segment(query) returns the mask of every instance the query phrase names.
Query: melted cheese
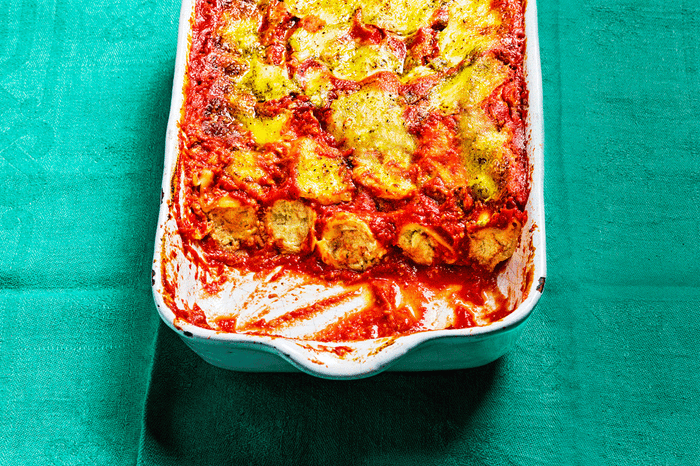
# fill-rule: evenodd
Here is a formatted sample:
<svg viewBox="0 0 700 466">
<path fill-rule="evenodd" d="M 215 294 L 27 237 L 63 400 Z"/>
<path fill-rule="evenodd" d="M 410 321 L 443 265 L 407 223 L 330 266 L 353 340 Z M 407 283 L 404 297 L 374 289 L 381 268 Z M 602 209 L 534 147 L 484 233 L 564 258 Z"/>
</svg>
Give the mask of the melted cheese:
<svg viewBox="0 0 700 466">
<path fill-rule="evenodd" d="M 414 80 L 425 77 L 431 76 L 436 74 L 438 72 L 434 69 L 426 66 L 417 66 L 410 68 L 405 74 L 400 77 L 402 83 L 407 84 Z"/>
<path fill-rule="evenodd" d="M 304 92 L 309 98 L 312 103 L 318 107 L 325 107 L 329 101 L 329 93 L 333 88 L 328 71 L 324 69 L 312 69 L 307 71 L 303 78 L 304 82 L 303 87 Z"/>
<path fill-rule="evenodd" d="M 398 95 L 380 90 L 373 87 L 366 87 L 361 90 L 351 94 L 339 96 L 331 105 L 333 113 L 329 128 L 331 132 L 337 139 L 346 141 L 346 146 L 362 149 L 374 149 L 382 153 L 399 152 L 410 153 L 414 152 L 416 145 L 412 136 L 408 133 Z"/>
<path fill-rule="evenodd" d="M 501 171 L 504 167 L 502 162 L 508 153 L 507 143 L 513 137 L 506 129 L 500 131 L 480 107 L 466 110 L 460 118 L 458 129 L 462 147 L 462 160 L 470 181 L 469 184 L 476 198 L 483 201 L 487 201 L 498 197 L 504 188 L 498 181 L 501 177 Z"/>
<path fill-rule="evenodd" d="M 259 101 L 265 101 L 279 99 L 293 92 L 298 92 L 299 90 L 295 83 L 289 78 L 286 67 L 282 66 L 269 65 L 257 58 L 250 59 L 250 68 L 240 79 L 238 83 L 239 89 L 252 93 Z"/>
<path fill-rule="evenodd" d="M 426 24 L 433 12 L 440 4 L 441 0 L 371 0 L 367 1 L 353 0 L 348 0 L 340 2 L 332 0 L 287 0 L 286 4 L 290 13 L 301 18 L 313 14 L 329 24 L 336 24 L 347 21 L 358 8 L 362 9 L 364 23 L 373 24 L 399 34 L 408 35 L 413 33 L 420 27 Z"/>
<path fill-rule="evenodd" d="M 229 15 L 225 15 L 223 19 L 223 26 L 219 32 L 223 42 L 228 45 L 230 49 L 235 50 L 244 55 L 249 56 L 254 55 L 258 56 L 262 54 L 264 50 L 258 39 L 258 33 L 261 23 L 261 19 L 259 15 L 255 15 L 249 18 L 234 20 L 229 17 Z"/>
<path fill-rule="evenodd" d="M 331 204 L 351 200 L 353 187 L 348 171 L 343 159 L 339 157 L 328 157 L 321 154 L 323 150 L 316 141 L 303 137 L 296 145 L 295 152 L 298 158 L 296 166 L 297 176 L 296 181 L 301 197 L 315 199 L 322 204 Z"/>
<path fill-rule="evenodd" d="M 502 162 L 507 151 L 507 144 L 513 136 L 505 130 L 500 130 L 482 109 L 480 105 L 495 89 L 509 78 L 510 69 L 501 62 L 489 56 L 485 56 L 468 65 L 464 64 L 458 72 L 446 79 L 434 89 L 430 97 L 430 106 L 448 114 L 458 114 L 459 122 L 458 133 L 461 143 L 462 161 L 469 185 L 475 198 L 485 202 L 498 197 L 503 189 L 501 181 Z"/>
<path fill-rule="evenodd" d="M 399 151 L 391 151 L 384 153 L 360 149 L 355 151 L 352 161 L 354 166 L 353 171 L 353 178 L 359 183 L 369 188 L 380 197 L 390 199 L 400 199 L 415 193 L 416 187 L 408 175 L 411 162 L 411 154 Z"/>
<path fill-rule="evenodd" d="M 440 0 L 378 0 L 337 2 L 330 0 L 292 0 L 285 3 L 290 13 L 301 18 L 312 14 L 327 23 L 321 30 L 313 33 L 299 27 L 288 41 L 293 50 L 295 58 L 300 62 L 311 58 L 326 63 L 336 76 L 345 79 L 361 80 L 377 71 L 390 71 L 401 75 L 404 70 L 403 58 L 396 57 L 385 45 L 357 45 L 349 35 L 351 17 L 357 9 L 361 9 L 363 23 L 375 25 L 398 35 L 406 40 L 420 28 L 427 26 L 434 12 L 444 3 Z M 490 7 L 491 0 L 455 0 L 448 5 L 448 25 L 438 34 L 439 57 L 434 60 L 433 68 L 455 67 L 467 58 L 478 56 L 498 41 L 497 31 L 501 21 L 499 13 Z"/>
<path fill-rule="evenodd" d="M 380 196 L 393 199 L 405 197 L 415 190 L 415 186 L 407 175 L 416 146 L 413 136 L 408 133 L 403 115 L 403 110 L 397 95 L 371 87 L 366 87 L 358 92 L 340 97 L 330 105 L 333 112 L 329 129 L 336 138 L 345 141 L 346 147 L 355 149 L 353 156 L 353 178 L 360 183 L 372 189 Z"/>
<path fill-rule="evenodd" d="M 438 44 L 441 52 L 440 61 L 450 67 L 456 66 L 467 57 L 478 55 L 495 44 L 497 40 L 497 28 L 501 23 L 501 18 L 496 10 L 491 9 L 491 0 L 455 0 L 449 7 L 449 20 L 446 28 L 438 34 Z"/>
<path fill-rule="evenodd" d="M 258 182 L 267 174 L 259 167 L 256 158 L 256 153 L 251 151 L 239 150 L 233 153 L 231 164 L 226 169 L 227 173 L 233 178 L 241 183 Z"/>
<path fill-rule="evenodd" d="M 348 35 L 350 23 L 344 23 L 340 25 L 329 25 L 314 33 L 309 32 L 302 28 L 297 29 L 290 39 L 290 44 L 294 52 L 295 59 L 302 62 L 308 59 L 313 59 L 321 62 L 328 66 L 335 76 L 344 79 L 361 80 L 370 75 L 380 71 L 389 71 L 399 73 L 403 72 L 403 59 L 396 56 L 388 46 L 384 43 L 377 45 L 372 44 L 360 45 Z"/>
<path fill-rule="evenodd" d="M 289 118 L 287 113 L 281 113 L 272 118 L 262 117 L 256 117 L 238 116 L 238 120 L 242 123 L 245 128 L 252 133 L 254 140 L 261 145 L 268 143 L 281 141 L 283 138 L 283 130 Z"/>
<path fill-rule="evenodd" d="M 337 25 L 328 25 L 316 32 L 312 33 L 300 27 L 293 34 L 288 41 L 294 52 L 294 56 L 300 63 L 308 59 L 318 59 L 329 54 L 334 44 L 341 42 L 341 38 L 349 33 L 350 26 L 349 22 Z"/>
<path fill-rule="evenodd" d="M 431 94 L 430 103 L 433 108 L 437 108 L 448 114 L 456 113 L 460 106 L 464 107 L 478 105 L 508 78 L 509 68 L 501 62 L 491 57 L 486 56 L 469 65 L 465 65 L 455 74 L 449 77 L 436 87 Z"/>
<path fill-rule="evenodd" d="M 291 14 L 300 18 L 313 14 L 328 24 L 337 24 L 343 22 L 348 21 L 354 12 L 361 4 L 360 0 L 348 0 L 344 1 L 330 0 L 289 0 L 284 3 Z"/>
<path fill-rule="evenodd" d="M 434 10 L 440 6 L 441 0 L 372 0 L 363 3 L 362 8 L 363 18 L 366 23 L 372 24 L 398 34 L 405 35 L 409 35 L 415 33 L 421 26 L 426 26 Z"/>
<path fill-rule="evenodd" d="M 359 81 L 377 72 L 384 71 L 388 71 L 398 73 L 402 73 L 404 61 L 396 56 L 383 44 L 379 45 L 371 45 L 353 46 L 343 49 L 339 49 L 337 53 L 330 57 L 329 63 L 334 74 L 339 78 Z"/>
<path fill-rule="evenodd" d="M 266 172 L 260 167 L 257 160 L 258 154 L 252 151 L 242 150 L 233 151 L 231 163 L 225 168 L 225 172 L 245 191 L 255 197 L 262 195 L 263 191 L 261 184 L 267 176 Z"/>
</svg>

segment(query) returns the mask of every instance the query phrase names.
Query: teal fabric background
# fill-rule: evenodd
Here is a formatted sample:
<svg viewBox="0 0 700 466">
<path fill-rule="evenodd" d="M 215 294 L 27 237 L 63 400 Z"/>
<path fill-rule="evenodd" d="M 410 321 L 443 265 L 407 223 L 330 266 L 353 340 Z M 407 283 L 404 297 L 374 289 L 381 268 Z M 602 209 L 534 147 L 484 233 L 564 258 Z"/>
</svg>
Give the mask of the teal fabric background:
<svg viewBox="0 0 700 466">
<path fill-rule="evenodd" d="M 331 382 L 299 374 L 243 374 L 219 370 L 204 363 L 159 322 L 150 292 L 150 269 L 162 171 L 164 140 L 172 83 L 179 4 L 126 0 L 116 2 L 0 0 L 0 285 L 0 465 L 160 464 L 362 464 L 366 465 L 535 464 L 700 464 L 700 97 L 700 3 L 687 0 L 540 0 L 538 7 L 545 94 L 545 188 L 549 271 L 545 292 L 515 350 L 494 363 L 478 369 L 437 373 L 385 373 L 363 381 Z"/>
</svg>

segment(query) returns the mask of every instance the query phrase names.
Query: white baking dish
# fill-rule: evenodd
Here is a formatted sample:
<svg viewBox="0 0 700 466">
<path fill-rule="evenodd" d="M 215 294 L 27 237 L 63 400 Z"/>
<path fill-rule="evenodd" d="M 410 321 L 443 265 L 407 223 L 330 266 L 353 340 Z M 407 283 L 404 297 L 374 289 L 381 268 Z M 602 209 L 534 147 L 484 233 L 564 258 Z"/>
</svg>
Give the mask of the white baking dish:
<svg viewBox="0 0 700 466">
<path fill-rule="evenodd" d="M 175 267 L 168 267 L 165 273 L 177 275 L 180 303 L 190 305 L 204 299 L 193 286 L 196 270 L 181 250 L 175 221 L 170 215 L 171 185 L 178 155 L 178 124 L 183 103 L 183 88 L 194 0 L 183 0 L 181 13 L 173 92 L 166 142 L 162 196 L 152 271 L 154 297 L 160 316 L 197 354 L 210 363 L 221 368 L 244 371 L 301 371 L 324 378 L 343 379 L 366 377 L 385 370 L 414 371 L 452 369 L 475 367 L 497 359 L 513 347 L 543 290 L 546 270 L 543 193 L 543 133 L 541 77 L 535 0 L 528 1 L 525 19 L 527 43 L 525 68 L 529 95 L 528 128 L 529 134 L 528 153 L 533 171 L 530 197 L 527 205 L 528 217 L 518 249 L 498 278 L 498 284 L 514 311 L 502 320 L 486 326 L 455 330 L 434 330 L 398 337 L 351 342 L 333 343 L 308 341 L 291 337 L 272 337 L 220 332 L 195 326 L 177 317 L 164 301 L 162 257 L 174 257 Z M 240 290 L 226 289 L 217 296 L 206 298 L 210 307 L 236 306 Z"/>
</svg>

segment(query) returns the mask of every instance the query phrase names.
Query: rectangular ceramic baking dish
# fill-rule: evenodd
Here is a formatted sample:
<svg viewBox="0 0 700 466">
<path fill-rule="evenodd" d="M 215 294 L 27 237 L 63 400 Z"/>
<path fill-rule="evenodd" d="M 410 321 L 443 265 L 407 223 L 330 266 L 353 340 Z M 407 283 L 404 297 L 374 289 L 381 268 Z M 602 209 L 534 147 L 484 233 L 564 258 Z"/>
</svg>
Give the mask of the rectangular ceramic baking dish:
<svg viewBox="0 0 700 466">
<path fill-rule="evenodd" d="M 433 330 L 403 336 L 342 343 L 315 342 L 301 339 L 218 332 L 193 325 L 177 317 L 170 306 L 191 305 L 204 299 L 197 294 L 194 284 L 197 271 L 183 252 L 175 221 L 170 214 L 173 173 L 177 165 L 179 121 L 182 112 L 184 83 L 194 0 L 182 0 L 172 100 L 166 138 L 162 194 L 152 270 L 154 299 L 159 313 L 164 322 L 181 337 L 188 346 L 207 362 L 222 368 L 241 371 L 270 372 L 302 371 L 320 377 L 335 379 L 350 379 L 370 376 L 385 370 L 400 371 L 444 370 L 475 367 L 494 361 L 513 347 L 543 290 L 546 272 L 543 193 L 543 126 L 541 80 L 536 5 L 534 0 L 528 0 L 525 14 L 526 42 L 525 72 L 529 96 L 528 119 L 528 154 L 532 170 L 531 193 L 527 204 L 528 222 L 523 229 L 518 249 L 498 278 L 498 284 L 513 311 L 501 320 L 485 326 L 454 330 Z M 179 282 L 179 300 L 164 300 L 163 273 L 174 275 L 168 279 Z M 236 306 L 236 290 L 230 290 L 214 298 L 214 307 Z M 163 268 L 164 256 L 172 263 Z"/>
</svg>

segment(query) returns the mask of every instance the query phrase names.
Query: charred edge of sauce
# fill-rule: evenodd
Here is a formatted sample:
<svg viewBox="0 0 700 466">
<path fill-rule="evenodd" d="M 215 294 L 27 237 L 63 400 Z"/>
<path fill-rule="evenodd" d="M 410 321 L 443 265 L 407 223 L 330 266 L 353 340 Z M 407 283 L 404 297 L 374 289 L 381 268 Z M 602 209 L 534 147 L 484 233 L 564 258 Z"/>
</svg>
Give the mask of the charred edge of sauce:
<svg viewBox="0 0 700 466">
<path fill-rule="evenodd" d="M 544 278 L 546 277 L 540 277 L 538 281 L 538 286 L 537 284 L 536 290 L 540 292 L 541 293 L 543 293 L 544 288 L 546 279 Z"/>
</svg>

